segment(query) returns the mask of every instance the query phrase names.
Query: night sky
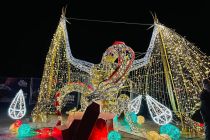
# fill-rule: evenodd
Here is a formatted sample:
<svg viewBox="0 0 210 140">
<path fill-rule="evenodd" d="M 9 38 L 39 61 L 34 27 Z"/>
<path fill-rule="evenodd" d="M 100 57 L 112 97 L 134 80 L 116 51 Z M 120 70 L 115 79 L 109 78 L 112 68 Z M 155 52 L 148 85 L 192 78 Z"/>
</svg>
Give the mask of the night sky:
<svg viewBox="0 0 210 140">
<path fill-rule="evenodd" d="M 135 2 L 132 0 L 128 0 L 125 2 L 113 0 L 109 2 L 106 0 L 102 1 L 100 0 L 96 1 L 62 0 L 22 0 L 18 1 L 9 1 L 5 2 L 1 1 L 1 11 L 0 13 L 1 17 L 0 70 L 0 77 L 10 76 L 19 77 L 41 77 L 47 52 L 52 38 L 58 24 L 62 7 L 67 5 L 67 9 L 66 18 L 72 18 L 113 21 L 124 22 L 153 24 L 153 19 L 150 12 L 156 13 L 160 22 L 166 26 L 176 30 L 180 34 L 196 45 L 204 52 L 208 55 L 210 55 L 210 31 L 208 21 L 210 17 L 209 12 L 209 5 L 204 1 L 193 0 L 188 2 L 174 1 L 164 1 L 140 0 Z M 148 47 L 153 29 L 147 30 L 148 26 L 131 25 L 84 21 L 69 19 L 70 24 L 67 24 L 71 48 L 74 57 L 94 63 L 99 63 L 103 52 L 116 40 L 124 41 L 129 46 L 136 52 L 144 53 Z"/>
</svg>

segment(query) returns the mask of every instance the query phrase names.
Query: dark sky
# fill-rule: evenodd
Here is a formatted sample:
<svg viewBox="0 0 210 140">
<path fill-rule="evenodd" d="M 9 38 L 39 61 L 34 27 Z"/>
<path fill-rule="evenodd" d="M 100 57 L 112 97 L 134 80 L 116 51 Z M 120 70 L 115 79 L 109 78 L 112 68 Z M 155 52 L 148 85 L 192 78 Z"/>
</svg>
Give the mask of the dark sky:
<svg viewBox="0 0 210 140">
<path fill-rule="evenodd" d="M 149 11 L 156 13 L 160 22 L 169 27 L 174 29 L 180 34 L 187 37 L 186 38 L 190 41 L 198 46 L 204 52 L 210 55 L 210 48 L 209 25 L 207 21 L 210 17 L 209 12 L 209 5 L 204 1 L 192 0 L 188 2 L 174 1 L 166 1 L 158 0 L 154 1 L 150 0 L 141 0 L 134 2 L 134 0 L 127 0 L 127 2 L 118 1 L 114 0 L 110 1 L 104 0 L 93 1 L 65 0 L 29 0 L 11 1 L 3 2 L 3 0 L 1 2 L 1 32 L 0 71 L 0 76 L 35 77 L 41 77 L 45 59 L 54 31 L 55 32 L 61 13 L 62 6 L 68 5 L 67 10 L 66 17 L 86 19 L 105 20 L 144 23 L 153 23 L 153 19 Z M 135 52 L 145 52 L 149 44 L 151 36 L 152 30 L 146 30 L 150 26 L 129 25 L 123 24 L 103 23 L 86 21 L 70 20 L 71 24 L 67 24 L 71 47 L 74 57 L 95 63 L 99 63 L 103 52 L 116 40 L 124 41 L 128 46 L 132 47 Z"/>
</svg>

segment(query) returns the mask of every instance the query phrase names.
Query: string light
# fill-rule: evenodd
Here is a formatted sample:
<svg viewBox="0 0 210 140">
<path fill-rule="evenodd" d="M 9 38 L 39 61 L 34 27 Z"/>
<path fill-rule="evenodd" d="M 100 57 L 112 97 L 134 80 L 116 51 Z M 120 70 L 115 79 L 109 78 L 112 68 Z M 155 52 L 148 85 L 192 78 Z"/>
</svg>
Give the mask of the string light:
<svg viewBox="0 0 210 140">
<path fill-rule="evenodd" d="M 113 131 L 109 132 L 108 136 L 108 140 L 121 140 L 122 137 L 121 134 L 116 131 Z"/>
<path fill-rule="evenodd" d="M 139 96 L 135 98 L 132 100 L 131 101 L 129 104 L 129 112 L 134 112 L 135 114 L 139 114 L 138 113 L 140 109 L 142 97 L 142 95 L 139 95 Z"/>
<path fill-rule="evenodd" d="M 24 117 L 26 113 L 26 109 L 25 98 L 22 90 L 20 89 L 12 101 L 9 107 L 8 111 L 8 115 L 13 119 L 20 119 Z"/>
<path fill-rule="evenodd" d="M 166 135 L 171 136 L 169 137 L 173 140 L 179 140 L 181 135 L 179 128 L 171 124 L 167 124 L 160 127 L 160 134 L 168 134 Z"/>
<path fill-rule="evenodd" d="M 100 64 L 95 64 L 74 58 L 71 53 L 64 14 L 62 17 L 53 38 L 46 60 L 40 89 L 40 93 L 37 104 L 33 111 L 32 115 L 34 121 L 47 121 L 47 114 L 61 114 L 61 109 L 67 103 L 63 100 L 66 94 L 73 91 L 78 91 L 82 93 L 81 98 L 82 111 L 88 106 L 89 102 L 86 97 L 88 97 L 92 100 L 100 99 L 103 100 L 103 111 L 108 112 L 112 112 L 118 114 L 123 111 L 133 111 L 136 113 L 139 111 L 141 103 L 140 99 L 142 96 L 146 96 L 150 112 L 158 109 L 162 110 L 155 113 L 150 113 L 157 124 L 164 124 L 170 122 L 172 115 L 170 109 L 173 110 L 180 119 L 183 128 L 197 128 L 196 123 L 191 123 L 188 126 L 189 119 L 192 115 L 191 109 L 193 111 L 194 106 L 199 103 L 199 94 L 202 89 L 202 79 L 205 78 L 210 71 L 209 61 L 209 57 L 204 54 L 195 46 L 174 31 L 158 23 L 155 23 L 151 40 L 147 51 L 144 57 L 140 59 L 134 60 L 134 53 L 131 48 L 121 42 L 114 44 L 107 49 L 103 55 L 102 60 Z M 125 96 L 118 96 L 124 93 L 123 92 L 135 93 L 140 95 L 137 99 L 133 99 L 133 105 L 128 105 L 131 100 Z M 83 83 L 82 86 L 78 86 L 78 83 Z M 118 59 L 118 64 L 114 61 Z M 162 118 L 162 115 L 166 115 L 167 116 Z M 156 109 L 151 109 L 156 106 Z"/>
<path fill-rule="evenodd" d="M 146 95 L 146 99 L 148 108 L 151 116 L 154 122 L 160 125 L 164 125 L 171 122 L 172 118 L 172 114 L 171 110 L 170 110 L 166 107 L 157 101 L 153 98 L 148 95 Z"/>
</svg>

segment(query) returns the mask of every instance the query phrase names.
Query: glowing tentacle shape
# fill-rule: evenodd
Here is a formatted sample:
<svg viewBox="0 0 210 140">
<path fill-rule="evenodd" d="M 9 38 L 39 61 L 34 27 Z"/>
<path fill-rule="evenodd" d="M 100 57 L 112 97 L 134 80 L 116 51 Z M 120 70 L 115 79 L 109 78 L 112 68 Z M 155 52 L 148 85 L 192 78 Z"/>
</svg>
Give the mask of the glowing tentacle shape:
<svg viewBox="0 0 210 140">
<path fill-rule="evenodd" d="M 166 107 L 150 96 L 148 95 L 146 95 L 146 100 L 148 107 L 148 109 L 152 118 L 154 122 L 160 125 L 164 125 L 171 122 L 172 118 L 172 114 L 171 110 Z"/>
<path fill-rule="evenodd" d="M 128 106 L 129 110 L 129 112 L 134 112 L 135 114 L 139 114 L 138 113 L 140 109 L 142 99 L 142 95 L 140 95 L 138 96 L 132 100 L 130 102 Z"/>
<path fill-rule="evenodd" d="M 22 90 L 20 89 L 18 93 L 17 93 L 15 97 L 12 101 L 9 107 L 8 111 L 8 115 L 13 119 L 20 119 L 24 117 L 26 113 L 26 107 L 24 95 Z"/>
</svg>

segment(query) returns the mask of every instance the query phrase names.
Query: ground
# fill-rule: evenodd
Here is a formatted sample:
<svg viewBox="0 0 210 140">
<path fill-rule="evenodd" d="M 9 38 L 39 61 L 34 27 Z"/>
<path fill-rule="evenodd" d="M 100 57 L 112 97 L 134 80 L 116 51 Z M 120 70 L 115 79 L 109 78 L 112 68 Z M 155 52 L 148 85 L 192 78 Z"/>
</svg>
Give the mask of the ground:
<svg viewBox="0 0 210 140">
<path fill-rule="evenodd" d="M 11 134 L 10 134 L 9 130 L 9 126 L 15 121 L 11 119 L 10 119 L 7 113 L 7 110 L 9 105 L 1 103 L 0 112 L 0 140 L 23 140 L 19 138 L 14 137 L 16 136 Z M 149 131 L 157 131 L 158 133 L 159 127 L 159 126 L 155 124 L 155 123 L 150 120 L 146 120 L 142 127 Z M 141 139 L 144 140 L 144 138 L 137 137 L 133 135 L 124 132 L 120 132 L 122 135 L 122 140 L 137 140 Z M 29 110 L 26 116 L 22 119 L 23 123 L 29 123 L 33 128 L 40 127 L 39 124 L 32 123 L 30 117 L 30 110 Z M 201 140 L 204 138 L 198 137 L 193 137 L 193 138 L 188 136 L 188 138 L 183 136 L 181 139 L 182 140 L 192 139 L 195 140 Z M 46 125 L 53 126 L 55 121 L 54 122 L 52 118 L 52 121 Z M 24 140 L 37 140 L 37 138 L 24 138 Z M 52 138 L 47 138 L 49 139 L 44 139 L 47 140 L 55 140 Z"/>
</svg>

